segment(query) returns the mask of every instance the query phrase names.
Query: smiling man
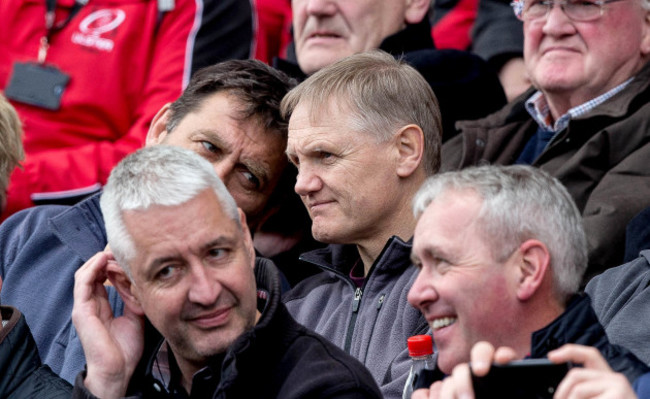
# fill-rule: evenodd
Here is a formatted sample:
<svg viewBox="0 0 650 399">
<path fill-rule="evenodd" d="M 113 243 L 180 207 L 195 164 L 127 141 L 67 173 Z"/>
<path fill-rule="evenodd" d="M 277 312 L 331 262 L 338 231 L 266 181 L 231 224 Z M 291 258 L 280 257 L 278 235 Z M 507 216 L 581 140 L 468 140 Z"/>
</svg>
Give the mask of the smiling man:
<svg viewBox="0 0 650 399">
<path fill-rule="evenodd" d="M 529 164 L 543 169 L 561 181 L 568 189 L 583 216 L 587 234 L 589 265 L 583 283 L 604 270 L 623 263 L 625 228 L 632 217 L 650 205 L 650 170 L 647 166 L 650 155 L 650 126 L 647 122 L 650 111 L 650 4 L 649 0 L 573 1 L 561 2 L 530 0 L 519 0 L 514 3 L 515 12 L 523 21 L 525 63 L 528 75 L 534 87 L 498 112 L 481 120 L 459 123 L 460 134 L 443 147 L 443 171 L 484 163 L 501 164 Z"/>
<path fill-rule="evenodd" d="M 412 259 L 420 271 L 408 295 L 409 302 L 421 311 L 431 326 L 437 353 L 438 378 L 451 373 L 455 366 L 469 361 L 472 345 L 484 340 L 495 346 L 511 346 L 519 359 L 526 357 L 539 358 L 567 343 L 577 343 L 598 348 L 614 370 L 624 373 L 631 382 L 649 369 L 626 349 L 610 344 L 591 307 L 589 296 L 576 294 L 586 266 L 586 241 L 579 212 L 566 189 L 546 173 L 527 165 L 474 167 L 455 172 L 446 172 L 430 178 L 415 196 L 413 208 L 418 219 L 413 241 Z"/>
<path fill-rule="evenodd" d="M 257 260 L 245 216 L 208 162 L 189 150 L 162 145 L 144 148 L 126 158 L 112 171 L 100 201 L 111 251 L 99 252 L 75 273 L 73 320 L 86 353 L 87 367 L 76 380 L 75 389 L 87 397 L 115 398 L 125 395 L 154 398 L 380 398 L 379 391 L 367 370 L 357 361 L 321 337 L 295 322 L 280 301 L 279 274 L 273 263 L 265 259 Z M 114 318 L 103 284 L 107 276 L 125 301 L 124 316 Z M 145 315 L 163 336 L 151 350 L 144 350 L 143 321 Z M 134 372 L 141 357 L 146 366 Z"/>
<path fill-rule="evenodd" d="M 284 202 L 294 201 L 300 206 L 298 197 L 290 191 L 296 176 L 284 154 L 287 137 L 287 123 L 280 116 L 279 108 L 282 97 L 296 83 L 286 75 L 258 61 L 252 60 L 233 60 L 211 66 L 195 74 L 183 94 L 173 103 L 165 105 L 156 115 L 147 136 L 147 146 L 166 144 L 190 149 L 209 161 L 246 215 L 250 229 L 255 230 Z M 5 283 L 1 300 L 22 310 L 32 331 L 42 358 L 56 372 L 71 382 L 84 365 L 84 355 L 71 322 L 73 275 L 80 266 L 97 252 L 103 250 L 107 243 L 103 217 L 99 205 L 100 194 L 71 207 L 55 206 L 36 207 L 12 216 L 0 226 L 0 273 Z M 122 308 L 122 300 L 111 287 L 110 292 L 114 308 L 119 313 Z M 291 225 L 296 219 L 285 217 L 284 224 Z M 303 209 L 294 207 L 294 216 Z"/>
</svg>

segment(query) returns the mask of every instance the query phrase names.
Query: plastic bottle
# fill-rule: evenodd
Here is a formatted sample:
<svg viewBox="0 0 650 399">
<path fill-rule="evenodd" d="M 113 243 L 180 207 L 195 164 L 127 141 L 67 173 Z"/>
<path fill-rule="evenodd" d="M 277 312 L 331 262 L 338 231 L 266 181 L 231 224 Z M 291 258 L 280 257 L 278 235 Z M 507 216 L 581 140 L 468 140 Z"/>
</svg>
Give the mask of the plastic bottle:
<svg viewBox="0 0 650 399">
<path fill-rule="evenodd" d="M 410 337 L 407 341 L 408 349 L 412 362 L 410 370 L 403 392 L 402 399 L 410 399 L 413 392 L 413 383 L 419 371 L 423 369 L 433 370 L 436 367 L 433 359 L 433 348 L 432 337 L 429 335 L 417 335 Z"/>
</svg>

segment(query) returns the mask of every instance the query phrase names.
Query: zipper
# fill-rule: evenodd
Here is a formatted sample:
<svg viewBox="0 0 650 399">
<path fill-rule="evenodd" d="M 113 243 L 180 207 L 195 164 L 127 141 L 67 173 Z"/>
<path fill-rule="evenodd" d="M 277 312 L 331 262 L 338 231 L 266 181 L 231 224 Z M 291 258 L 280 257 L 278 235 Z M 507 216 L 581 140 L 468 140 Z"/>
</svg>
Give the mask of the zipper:
<svg viewBox="0 0 650 399">
<path fill-rule="evenodd" d="M 382 294 L 379 299 L 378 301 L 377 310 L 378 311 L 380 310 L 383 304 L 386 294 Z"/>
<path fill-rule="evenodd" d="M 349 322 L 348 329 L 346 335 L 344 350 L 349 354 L 350 352 L 352 337 L 355 327 L 357 317 L 363 292 L 361 288 L 357 287 L 355 291 L 354 298 L 352 304 L 352 314 Z"/>
</svg>

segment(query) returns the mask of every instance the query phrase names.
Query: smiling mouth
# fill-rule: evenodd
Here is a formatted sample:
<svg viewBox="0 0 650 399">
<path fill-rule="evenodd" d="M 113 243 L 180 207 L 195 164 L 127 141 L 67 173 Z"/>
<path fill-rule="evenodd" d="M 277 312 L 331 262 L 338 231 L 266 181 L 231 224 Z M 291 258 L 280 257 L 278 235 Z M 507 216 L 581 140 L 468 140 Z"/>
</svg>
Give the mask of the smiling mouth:
<svg viewBox="0 0 650 399">
<path fill-rule="evenodd" d="M 457 318 L 451 317 L 444 317 L 433 320 L 431 324 L 431 326 L 433 331 L 449 326 L 453 324 L 457 321 Z"/>
<path fill-rule="evenodd" d="M 221 309 L 214 312 L 196 317 L 191 319 L 193 323 L 203 328 L 211 328 L 219 326 L 224 324 L 228 319 L 230 312 L 231 308 L 229 307 L 227 308 Z"/>
</svg>

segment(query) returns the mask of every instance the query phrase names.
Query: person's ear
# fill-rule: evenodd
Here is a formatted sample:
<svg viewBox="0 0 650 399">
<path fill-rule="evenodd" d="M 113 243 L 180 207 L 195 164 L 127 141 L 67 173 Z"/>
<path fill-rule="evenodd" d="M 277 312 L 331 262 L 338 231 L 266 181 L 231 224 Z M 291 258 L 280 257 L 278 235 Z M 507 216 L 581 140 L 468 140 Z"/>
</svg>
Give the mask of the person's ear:
<svg viewBox="0 0 650 399">
<path fill-rule="evenodd" d="M 238 207 L 239 218 L 242 229 L 242 235 L 244 242 L 244 249 L 248 252 L 249 256 L 253 261 L 252 265 L 254 269 L 255 264 L 254 260 L 256 256 L 252 238 L 252 236 L 246 222 L 246 216 L 244 212 Z"/>
<path fill-rule="evenodd" d="M 424 134 L 421 128 L 415 124 L 410 124 L 401 128 L 395 136 L 395 144 L 397 147 L 398 158 L 397 173 L 399 177 L 407 177 L 413 174 L 422 163 L 425 143 L 424 142 Z"/>
<path fill-rule="evenodd" d="M 168 134 L 166 126 L 168 121 L 171 103 L 167 103 L 160 109 L 154 117 L 151 123 L 146 137 L 146 141 L 145 145 L 148 146 L 162 143 L 165 138 Z"/>
<path fill-rule="evenodd" d="M 525 301 L 531 298 L 538 290 L 545 280 L 547 275 L 551 273 L 550 266 L 551 257 L 548 249 L 545 244 L 538 240 L 530 239 L 520 245 L 519 249 L 520 253 L 517 260 L 517 270 L 518 275 L 517 296 L 519 300 Z"/>
<path fill-rule="evenodd" d="M 644 22 L 642 29 L 642 39 L 640 49 L 642 57 L 648 57 L 650 54 L 650 11 L 646 11 L 644 8 L 645 15 Z"/>
<path fill-rule="evenodd" d="M 431 4 L 431 0 L 407 0 L 407 5 L 405 13 L 405 22 L 408 24 L 416 24 L 421 22 L 427 15 Z"/>
<path fill-rule="evenodd" d="M 124 270 L 115 262 L 110 262 L 107 267 L 107 276 L 112 285 L 114 286 L 130 311 L 137 315 L 142 316 L 144 315 L 144 311 L 140 302 L 136 295 L 134 293 L 135 286 L 129 278 Z"/>
</svg>

